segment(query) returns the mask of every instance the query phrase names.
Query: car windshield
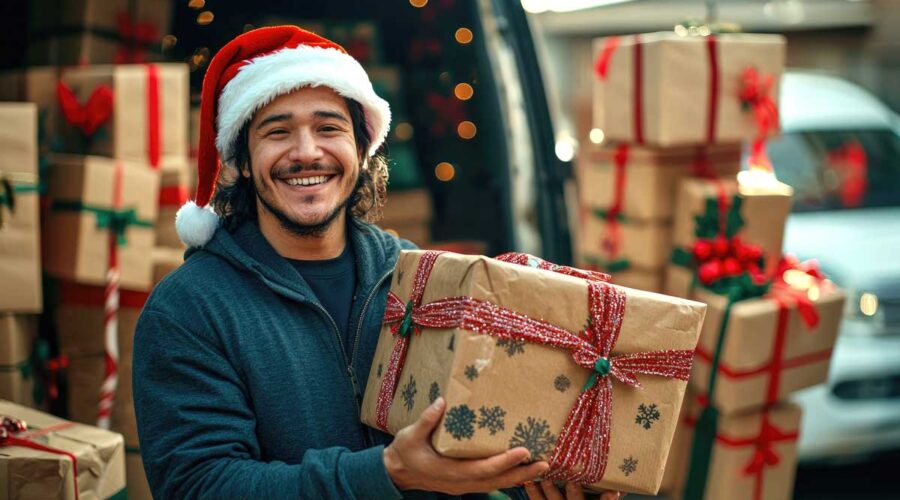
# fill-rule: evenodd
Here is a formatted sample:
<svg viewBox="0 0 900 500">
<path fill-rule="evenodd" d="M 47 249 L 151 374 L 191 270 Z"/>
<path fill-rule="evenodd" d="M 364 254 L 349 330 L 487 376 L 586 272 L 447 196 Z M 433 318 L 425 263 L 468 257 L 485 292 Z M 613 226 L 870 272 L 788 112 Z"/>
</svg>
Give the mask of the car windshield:
<svg viewBox="0 0 900 500">
<path fill-rule="evenodd" d="M 794 211 L 814 211 L 893 206 L 900 206 L 900 140 L 895 132 L 889 129 L 789 132 L 769 143 L 768 150 L 778 178 L 795 189 Z"/>
</svg>

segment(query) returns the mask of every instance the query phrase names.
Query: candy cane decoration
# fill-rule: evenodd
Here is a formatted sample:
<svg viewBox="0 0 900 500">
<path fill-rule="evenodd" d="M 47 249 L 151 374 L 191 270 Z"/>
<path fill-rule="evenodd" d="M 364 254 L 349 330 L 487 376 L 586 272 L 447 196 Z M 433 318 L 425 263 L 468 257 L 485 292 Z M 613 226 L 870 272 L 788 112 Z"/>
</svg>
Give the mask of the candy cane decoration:
<svg viewBox="0 0 900 500">
<path fill-rule="evenodd" d="M 117 370 L 119 357 L 117 336 L 118 330 L 118 322 L 117 318 L 120 302 L 120 292 L 119 288 L 120 274 L 118 263 L 118 237 L 116 228 L 114 223 L 109 229 L 109 247 L 108 268 L 104 293 L 104 352 L 105 363 L 104 378 L 100 393 L 97 420 L 97 426 L 106 429 L 110 429 L 110 416 L 112 411 L 118 380 Z M 123 166 L 120 162 L 116 162 L 114 175 L 113 196 L 113 211 L 117 210 L 121 207 Z"/>
</svg>

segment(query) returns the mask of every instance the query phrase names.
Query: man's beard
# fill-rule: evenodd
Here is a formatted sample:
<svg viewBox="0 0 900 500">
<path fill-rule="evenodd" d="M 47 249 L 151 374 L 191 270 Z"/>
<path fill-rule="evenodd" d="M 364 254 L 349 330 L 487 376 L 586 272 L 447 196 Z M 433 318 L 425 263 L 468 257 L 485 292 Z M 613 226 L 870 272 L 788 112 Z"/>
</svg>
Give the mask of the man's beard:
<svg viewBox="0 0 900 500">
<path fill-rule="evenodd" d="M 251 174 L 250 180 L 253 186 L 257 198 L 267 211 L 274 215 L 283 229 L 297 236 L 321 236 L 331 226 L 341 213 L 345 211 L 353 199 L 363 180 L 362 175 L 358 175 L 356 184 L 348 196 L 344 199 L 319 223 L 306 225 L 298 222 L 292 219 L 283 211 L 277 208 L 270 203 L 261 195 Z"/>
</svg>

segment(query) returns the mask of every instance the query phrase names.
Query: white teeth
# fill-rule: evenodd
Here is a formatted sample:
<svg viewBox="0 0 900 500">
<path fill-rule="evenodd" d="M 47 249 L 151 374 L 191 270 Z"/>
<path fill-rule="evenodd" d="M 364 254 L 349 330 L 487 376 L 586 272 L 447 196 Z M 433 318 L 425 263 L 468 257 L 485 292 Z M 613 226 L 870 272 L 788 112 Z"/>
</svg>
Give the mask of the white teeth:
<svg viewBox="0 0 900 500">
<path fill-rule="evenodd" d="M 329 177 L 324 175 L 322 176 L 318 176 L 303 178 L 291 178 L 286 180 L 287 183 L 295 186 L 300 185 L 304 186 L 321 184 L 327 181 Z"/>
</svg>

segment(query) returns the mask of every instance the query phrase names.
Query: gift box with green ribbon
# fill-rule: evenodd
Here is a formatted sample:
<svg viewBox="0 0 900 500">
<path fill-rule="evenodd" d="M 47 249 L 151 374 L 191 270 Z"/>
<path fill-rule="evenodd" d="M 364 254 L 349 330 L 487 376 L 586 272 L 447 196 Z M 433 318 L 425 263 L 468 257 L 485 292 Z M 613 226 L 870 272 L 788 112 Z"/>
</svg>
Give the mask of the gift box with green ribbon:
<svg viewBox="0 0 900 500">
<path fill-rule="evenodd" d="M 545 479 L 576 481 L 589 487 L 655 494 L 660 484 L 705 307 L 699 303 L 609 284 L 608 275 L 556 265 L 525 254 L 506 254 L 495 258 L 426 251 L 400 252 L 361 411 L 363 423 L 393 433 L 410 424 L 439 396 L 446 398 L 447 410 L 431 441 L 437 451 L 445 456 L 461 458 L 486 457 L 520 445 L 530 449 L 532 458 L 549 461 L 552 470 Z"/>
<path fill-rule="evenodd" d="M 56 155 L 51 161 L 48 186 L 49 208 L 45 226 L 44 268 L 52 276 L 84 284 L 103 285 L 107 282 L 111 253 L 116 251 L 121 284 L 124 289 L 144 291 L 152 287 L 152 265 L 151 254 L 154 243 L 154 226 L 158 212 L 159 172 L 142 163 L 90 156 Z M 115 251 L 111 244 L 111 238 L 115 242 Z"/>
<path fill-rule="evenodd" d="M 32 103 L 1 103 L 0 108 L 0 168 L 0 276 L 2 280 L 0 287 L 0 312 L 40 312 L 42 307 L 39 206 L 40 186 L 38 176 L 38 107 Z"/>
<path fill-rule="evenodd" d="M 32 346 L 37 334 L 37 316 L 31 315 L 0 313 L 0 399 L 5 399 L 20 404 L 31 406 L 35 405 L 34 392 L 35 376 L 32 355 Z"/>
<path fill-rule="evenodd" d="M 45 413 L 0 399 L 0 484 L 3 488 L 4 498 L 73 500 L 84 499 L 124 499 L 126 486 L 125 449 L 122 436 L 114 432 L 61 419 Z"/>
</svg>

